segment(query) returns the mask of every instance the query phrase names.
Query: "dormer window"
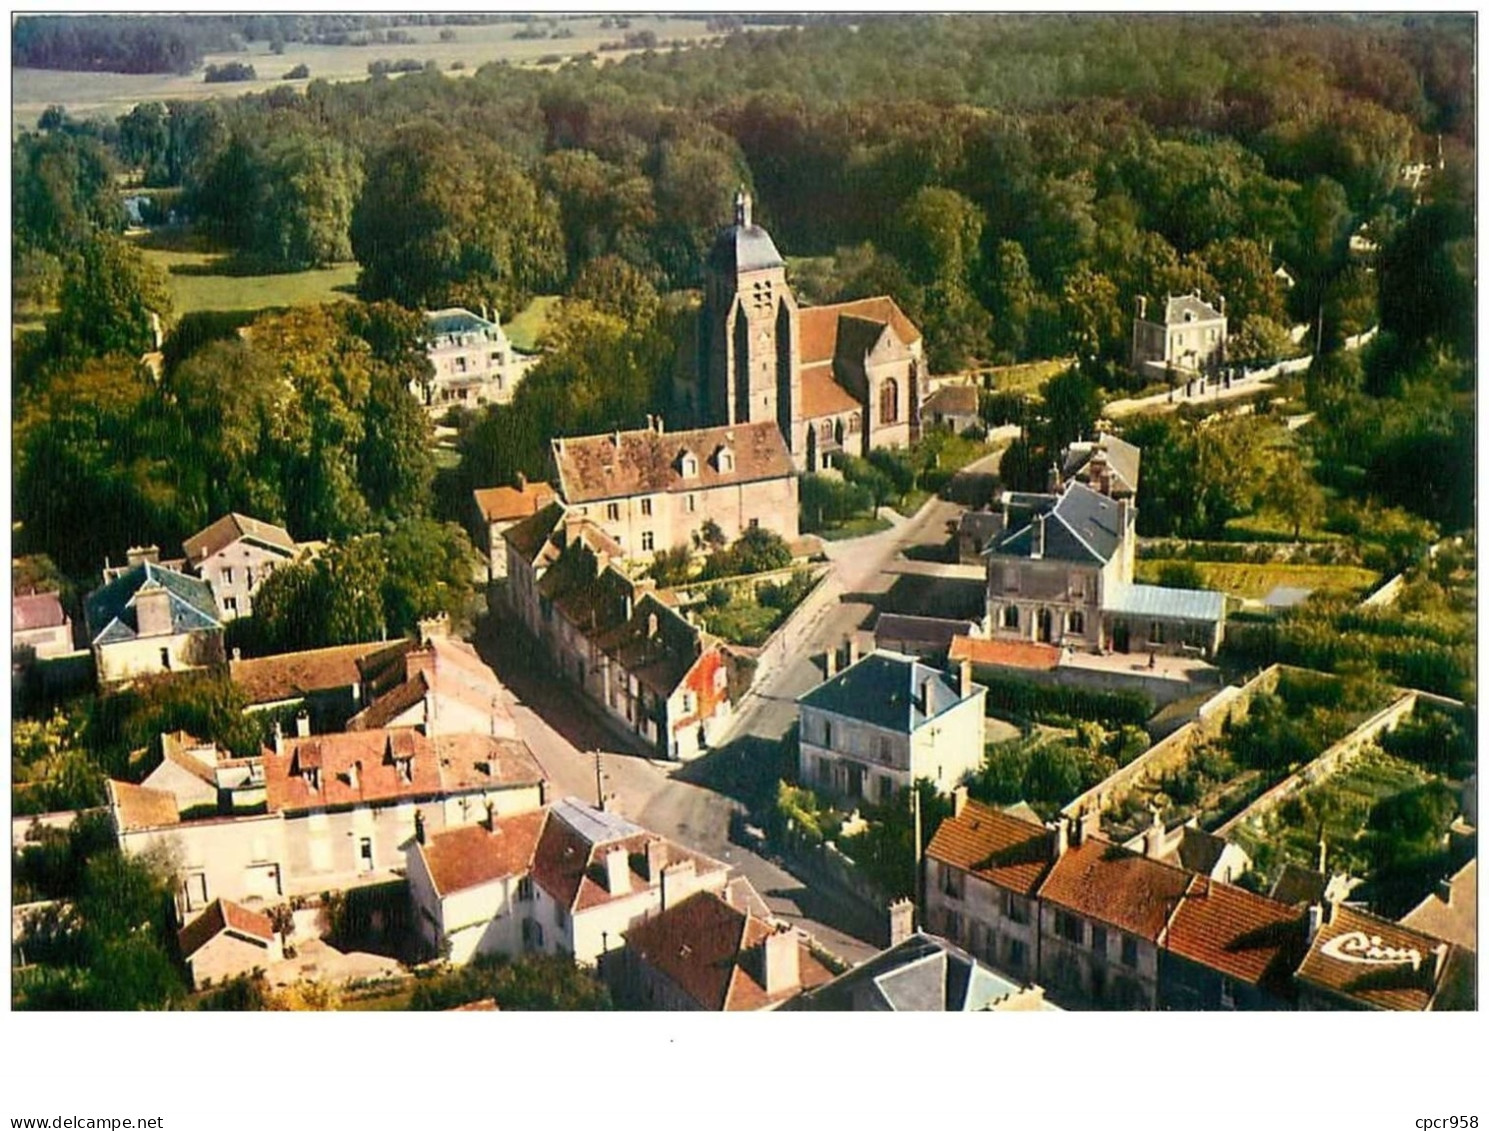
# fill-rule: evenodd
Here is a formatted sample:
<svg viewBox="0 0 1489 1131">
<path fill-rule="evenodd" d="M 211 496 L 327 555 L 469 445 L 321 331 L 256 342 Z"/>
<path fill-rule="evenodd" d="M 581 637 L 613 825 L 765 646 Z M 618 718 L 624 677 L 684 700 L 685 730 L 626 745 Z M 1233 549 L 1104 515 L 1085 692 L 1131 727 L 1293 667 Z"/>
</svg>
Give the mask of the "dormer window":
<svg viewBox="0 0 1489 1131">
<path fill-rule="evenodd" d="M 716 469 L 721 473 L 729 473 L 734 471 L 735 465 L 735 455 L 728 446 L 720 446 L 715 454 L 714 461 Z"/>
<path fill-rule="evenodd" d="M 697 477 L 699 471 L 698 460 L 694 454 L 686 450 L 682 455 L 680 462 L 680 467 L 681 475 L 685 478 L 693 478 Z"/>
<path fill-rule="evenodd" d="M 312 767 L 306 767 L 304 771 L 304 778 L 307 788 L 312 791 L 319 791 L 320 785 L 320 769 L 317 765 Z"/>
<path fill-rule="evenodd" d="M 399 756 L 395 760 L 398 775 L 401 782 L 407 784 L 412 783 L 412 758 L 409 756 Z"/>
</svg>

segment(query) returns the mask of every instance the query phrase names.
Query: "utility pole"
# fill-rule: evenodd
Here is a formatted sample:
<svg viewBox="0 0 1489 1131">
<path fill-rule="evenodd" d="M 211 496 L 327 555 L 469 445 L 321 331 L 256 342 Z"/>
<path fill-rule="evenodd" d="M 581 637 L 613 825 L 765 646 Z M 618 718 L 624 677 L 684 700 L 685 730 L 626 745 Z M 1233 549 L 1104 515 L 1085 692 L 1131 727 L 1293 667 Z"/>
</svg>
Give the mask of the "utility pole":
<svg viewBox="0 0 1489 1131">
<path fill-rule="evenodd" d="M 596 748 L 593 752 L 594 759 L 596 797 L 596 807 L 603 811 L 605 807 L 602 780 L 603 780 L 600 749 Z"/>
<path fill-rule="evenodd" d="M 912 776 L 911 788 L 913 820 L 913 854 L 915 866 L 913 896 L 916 905 L 921 927 L 925 925 L 922 847 L 922 819 L 920 793 L 917 784 Z"/>
</svg>

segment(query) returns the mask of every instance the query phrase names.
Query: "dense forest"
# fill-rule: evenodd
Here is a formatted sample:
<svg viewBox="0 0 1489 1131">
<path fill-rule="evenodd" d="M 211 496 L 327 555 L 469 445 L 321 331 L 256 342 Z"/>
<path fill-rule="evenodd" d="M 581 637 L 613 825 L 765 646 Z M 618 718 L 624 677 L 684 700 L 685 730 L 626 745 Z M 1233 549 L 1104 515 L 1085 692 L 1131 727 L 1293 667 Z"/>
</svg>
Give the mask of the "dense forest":
<svg viewBox="0 0 1489 1131">
<path fill-rule="evenodd" d="M 57 110 L 13 144 L 15 298 L 55 313 L 44 339 L 16 351 L 16 507 L 26 544 L 66 558 L 73 571 L 147 537 L 169 543 L 226 506 L 289 522 L 297 537 L 349 536 L 425 510 L 450 519 L 471 483 L 540 473 L 549 436 L 633 424 L 667 405 L 671 359 L 686 351 L 688 290 L 698 284 L 703 253 L 742 183 L 794 269 L 794 284 L 807 302 L 889 292 L 924 328 L 932 368 L 1076 355 L 1080 382 L 1113 391 L 1135 384 L 1125 365 L 1134 300 L 1191 290 L 1227 297 L 1235 360 L 1268 360 L 1289 348 L 1288 327 L 1306 323 L 1321 354 L 1309 376 L 1309 402 L 1326 424 L 1320 452 L 1337 489 L 1383 497 L 1455 529 L 1471 522 L 1474 255 L 1472 17 L 1108 16 L 881 17 L 784 31 L 737 31 L 716 47 L 568 64 L 553 72 L 491 64 L 465 79 L 430 71 L 221 100 L 141 104 L 116 121 L 78 121 Z M 161 285 L 117 235 L 124 221 L 114 176 L 124 170 L 167 194 L 181 217 L 252 262 L 289 270 L 356 258 L 362 298 L 379 306 L 359 323 L 320 315 L 325 333 L 275 315 L 244 342 L 231 323 L 189 318 L 168 342 L 162 381 L 134 377 Z M 511 406 L 460 419 L 463 467 L 435 476 L 416 456 L 422 422 L 404 419 L 389 390 L 413 365 L 408 328 L 386 311 L 489 302 L 509 314 L 537 293 L 565 294 L 546 357 Z M 294 412 L 264 400 L 274 371 L 296 374 Z M 1383 333 L 1365 358 L 1338 350 L 1344 338 L 1379 322 Z M 1174 485 L 1174 528 L 1212 525 Z M 1419 191 L 1401 173 L 1413 161 L 1434 166 Z M 262 36 L 267 29 L 222 17 L 223 33 Z M 251 403 L 223 404 L 222 388 L 242 386 Z M 1349 249 L 1364 236 L 1379 252 L 1366 260 Z M 334 33 L 305 16 L 296 35 Z M 1444 476 L 1425 490 L 1413 467 Z"/>
</svg>

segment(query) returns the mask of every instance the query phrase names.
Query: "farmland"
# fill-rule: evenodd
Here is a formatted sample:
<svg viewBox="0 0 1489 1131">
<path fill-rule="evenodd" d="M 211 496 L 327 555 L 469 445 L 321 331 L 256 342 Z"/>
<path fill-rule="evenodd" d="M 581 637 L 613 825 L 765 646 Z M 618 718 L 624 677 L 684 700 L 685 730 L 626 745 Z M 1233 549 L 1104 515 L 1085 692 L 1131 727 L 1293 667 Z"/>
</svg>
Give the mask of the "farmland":
<svg viewBox="0 0 1489 1131">
<path fill-rule="evenodd" d="M 499 62 L 531 67 L 555 55 L 566 60 L 622 39 L 626 35 L 650 31 L 659 39 L 701 43 L 716 39 L 701 19 L 673 16 L 632 16 L 627 31 L 600 27 L 601 16 L 546 21 L 550 26 L 570 33 L 556 38 L 516 38 L 519 31 L 538 24 L 511 22 L 455 28 L 455 39 L 442 42 L 439 27 L 404 28 L 414 43 L 358 46 L 323 46 L 289 42 L 280 55 L 272 52 L 267 42 L 252 42 L 241 52 L 206 55 L 204 66 L 238 62 L 253 66 L 259 78 L 251 82 L 205 84 L 199 71 L 189 75 L 159 74 L 152 75 L 57 71 L 22 68 L 12 70 L 14 129 L 32 128 L 48 105 L 63 105 L 74 117 L 119 116 L 140 101 L 232 97 L 288 85 L 303 89 L 310 80 L 361 81 L 368 79 L 368 65 L 376 60 L 412 58 L 432 62 L 443 72 L 470 75 L 485 64 Z M 309 78 L 286 83 L 281 76 L 301 64 L 309 69 Z M 628 51 L 608 51 L 599 57 L 604 60 L 624 58 Z"/>
</svg>

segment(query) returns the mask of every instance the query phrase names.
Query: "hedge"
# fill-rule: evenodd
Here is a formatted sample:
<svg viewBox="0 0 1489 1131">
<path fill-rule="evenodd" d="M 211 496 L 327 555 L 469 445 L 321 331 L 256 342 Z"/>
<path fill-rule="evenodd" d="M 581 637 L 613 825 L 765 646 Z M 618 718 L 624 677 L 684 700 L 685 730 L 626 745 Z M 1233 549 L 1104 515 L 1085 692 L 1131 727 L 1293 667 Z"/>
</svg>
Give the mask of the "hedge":
<svg viewBox="0 0 1489 1131">
<path fill-rule="evenodd" d="M 1059 685 L 1047 685 L 1021 678 L 995 676 L 978 680 L 988 688 L 986 708 L 990 714 L 995 711 L 1037 721 L 1055 721 L 1071 719 L 1093 720 L 1105 723 L 1141 725 L 1155 712 L 1155 703 L 1149 696 L 1135 691 L 1104 692 Z"/>
</svg>

